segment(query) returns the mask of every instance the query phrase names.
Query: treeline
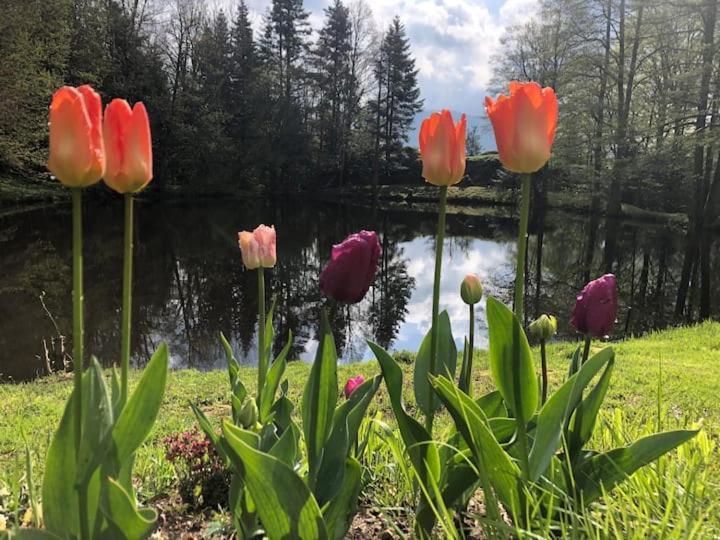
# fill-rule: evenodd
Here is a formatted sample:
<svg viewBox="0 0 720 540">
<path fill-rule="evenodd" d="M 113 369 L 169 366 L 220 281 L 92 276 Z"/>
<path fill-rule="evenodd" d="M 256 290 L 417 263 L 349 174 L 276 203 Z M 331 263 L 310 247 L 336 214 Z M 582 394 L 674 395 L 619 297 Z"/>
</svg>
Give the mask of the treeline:
<svg viewBox="0 0 720 540">
<path fill-rule="evenodd" d="M 699 297 L 699 316 L 704 319 L 710 315 L 711 255 L 714 239 L 708 228 L 718 225 L 717 214 L 720 191 L 720 35 L 717 30 L 718 0 L 670 2 L 663 0 L 544 0 L 536 16 L 529 23 L 510 29 L 504 39 L 501 58 L 497 58 L 497 83 L 514 78 L 535 80 L 555 88 L 560 100 L 560 119 L 552 166 L 569 174 L 571 182 L 584 183 L 595 195 L 595 209 L 606 209 L 609 215 L 622 215 L 623 203 L 670 212 L 686 212 L 690 221 L 681 273 L 674 277 L 679 286 L 675 308 L 677 318 L 688 314 L 689 296 Z M 605 228 L 603 267 L 609 272 L 617 258 L 618 224 Z M 603 240 L 590 235 L 587 246 Z"/>
<path fill-rule="evenodd" d="M 261 35 L 254 34 L 246 2 L 239 0 L 231 13 L 211 9 L 205 0 L 46 0 L 42 1 L 4 0 L 0 15 L 0 173 L 43 175 L 47 141 L 47 109 L 52 91 L 62 85 L 93 84 L 106 99 L 117 97 L 146 102 L 152 121 L 156 178 L 153 186 L 188 186 L 199 189 L 216 188 L 246 189 L 261 186 L 288 189 L 366 181 L 404 167 L 416 160 L 414 152 L 406 148 L 407 134 L 422 104 L 417 83 L 417 71 L 403 23 L 396 17 L 387 28 L 376 29 L 369 6 L 362 0 L 336 0 L 325 10 L 322 28 L 312 31 L 302 0 L 273 0 L 263 17 Z"/>
</svg>

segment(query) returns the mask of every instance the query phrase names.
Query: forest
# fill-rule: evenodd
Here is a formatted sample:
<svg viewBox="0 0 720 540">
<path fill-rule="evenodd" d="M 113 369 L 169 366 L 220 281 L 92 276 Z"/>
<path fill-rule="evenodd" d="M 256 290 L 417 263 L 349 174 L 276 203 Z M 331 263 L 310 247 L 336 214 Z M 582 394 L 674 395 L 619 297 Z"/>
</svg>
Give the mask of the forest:
<svg viewBox="0 0 720 540">
<path fill-rule="evenodd" d="M 92 84 L 105 97 L 124 96 L 131 101 L 143 100 L 151 112 L 157 174 L 153 187 L 215 188 L 251 190 L 259 186 L 293 190 L 312 185 L 341 185 L 348 179 L 374 179 L 417 160 L 417 154 L 406 149 L 408 130 L 422 106 L 417 81 L 417 71 L 403 23 L 398 17 L 379 29 L 367 4 L 360 0 L 346 4 L 337 0 L 325 9 L 323 26 L 313 33 L 302 0 L 274 0 L 262 18 L 262 32 L 254 32 L 248 5 L 242 0 L 228 13 L 202 0 L 49 0 L 45 2 L 4 1 L 0 21 L 0 81 L 0 175 L 43 176 L 47 149 L 47 109 L 52 91 L 60 85 Z"/>
</svg>

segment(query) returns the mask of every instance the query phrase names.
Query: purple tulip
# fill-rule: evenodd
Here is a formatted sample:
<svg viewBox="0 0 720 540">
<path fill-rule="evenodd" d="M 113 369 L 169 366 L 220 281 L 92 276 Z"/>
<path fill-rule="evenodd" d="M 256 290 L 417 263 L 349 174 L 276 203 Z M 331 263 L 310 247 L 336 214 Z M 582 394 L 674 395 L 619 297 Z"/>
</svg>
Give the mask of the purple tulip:
<svg viewBox="0 0 720 540">
<path fill-rule="evenodd" d="M 344 390 L 345 398 L 349 399 L 352 394 L 359 386 L 363 384 L 365 380 L 362 375 L 357 375 L 356 377 L 352 377 L 348 379 L 345 385 Z"/>
<path fill-rule="evenodd" d="M 613 274 L 607 274 L 588 283 L 577 297 L 570 321 L 573 327 L 580 333 L 594 337 L 605 337 L 612 332 L 618 311 L 618 294 L 616 278 Z"/>
<path fill-rule="evenodd" d="M 374 280 L 381 249 L 377 234 L 371 231 L 362 231 L 349 236 L 340 244 L 333 246 L 330 261 L 322 271 L 320 277 L 320 288 L 326 296 L 340 302 L 351 303 L 356 303 L 362 300 Z"/>
</svg>

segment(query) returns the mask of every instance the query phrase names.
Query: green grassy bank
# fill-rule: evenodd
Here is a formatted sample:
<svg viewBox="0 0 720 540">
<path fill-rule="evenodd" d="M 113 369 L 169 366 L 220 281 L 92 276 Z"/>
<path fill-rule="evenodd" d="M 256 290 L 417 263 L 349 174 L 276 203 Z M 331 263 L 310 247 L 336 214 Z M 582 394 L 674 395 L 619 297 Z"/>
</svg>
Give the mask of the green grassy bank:
<svg viewBox="0 0 720 540">
<path fill-rule="evenodd" d="M 674 452 L 615 491 L 585 517 L 593 525 L 587 532 L 592 537 L 631 537 L 715 538 L 720 532 L 720 462 L 714 449 L 720 433 L 720 323 L 706 323 L 698 326 L 668 330 L 614 344 L 618 359 L 593 446 L 598 449 L 624 444 L 651 431 L 701 425 L 701 436 L 678 452 Z M 0 514 L 8 515 L 23 509 L 25 490 L 23 429 L 29 442 L 37 486 L 42 478 L 42 459 L 71 387 L 71 378 L 63 374 L 19 385 L 0 385 Z M 204 372 L 184 370 L 171 372 L 161 413 L 153 433 L 137 457 L 135 472 L 141 498 L 146 501 L 173 493 L 176 485 L 173 467 L 164 460 L 163 436 L 193 428 L 195 423 L 187 401 L 197 402 L 216 423 L 229 412 L 227 375 L 224 371 Z M 387 509 L 409 506 L 409 487 L 402 487 L 390 450 L 377 449 L 368 459 L 369 480 L 364 504 L 376 507 L 390 519 L 394 514 Z M 577 344 L 559 342 L 549 347 L 551 383 L 556 386 L 566 373 L 568 359 Z M 287 372 L 292 396 L 297 404 L 309 369 L 308 364 L 292 363 Z M 476 358 L 476 393 L 490 389 L 492 384 L 488 375 L 486 353 L 479 351 Z M 390 425 L 394 423 L 385 391 L 382 386 L 371 408 L 371 414 Z M 379 371 L 375 362 L 339 367 L 339 382 L 359 373 L 369 377 Z M 404 364 L 407 407 L 412 410 L 412 364 Z M 255 384 L 255 369 L 245 368 L 241 376 L 250 390 Z M 438 433 L 448 428 L 448 417 L 442 414 L 438 423 Z"/>
</svg>

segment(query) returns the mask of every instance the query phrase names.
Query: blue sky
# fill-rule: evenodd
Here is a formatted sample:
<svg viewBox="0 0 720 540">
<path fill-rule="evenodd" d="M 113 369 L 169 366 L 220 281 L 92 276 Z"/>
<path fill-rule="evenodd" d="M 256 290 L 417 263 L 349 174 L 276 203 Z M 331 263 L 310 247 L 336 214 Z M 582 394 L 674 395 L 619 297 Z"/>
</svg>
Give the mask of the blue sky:
<svg viewBox="0 0 720 540">
<path fill-rule="evenodd" d="M 539 0 L 364 0 L 373 12 L 377 28 L 383 30 L 388 26 L 394 15 L 398 14 L 406 26 L 419 70 L 419 82 L 427 111 L 447 108 L 474 116 L 482 116 L 484 112 L 484 99 L 492 74 L 492 59 L 499 49 L 499 41 L 505 26 L 525 21 L 533 12 Z M 305 8 L 312 13 L 311 22 L 316 29 L 323 21 L 323 10 L 332 0 L 305 0 Z M 271 0 L 247 0 L 255 25 L 259 27 L 263 14 L 270 4 Z M 234 0 L 218 0 L 225 5 L 233 6 Z"/>
</svg>

